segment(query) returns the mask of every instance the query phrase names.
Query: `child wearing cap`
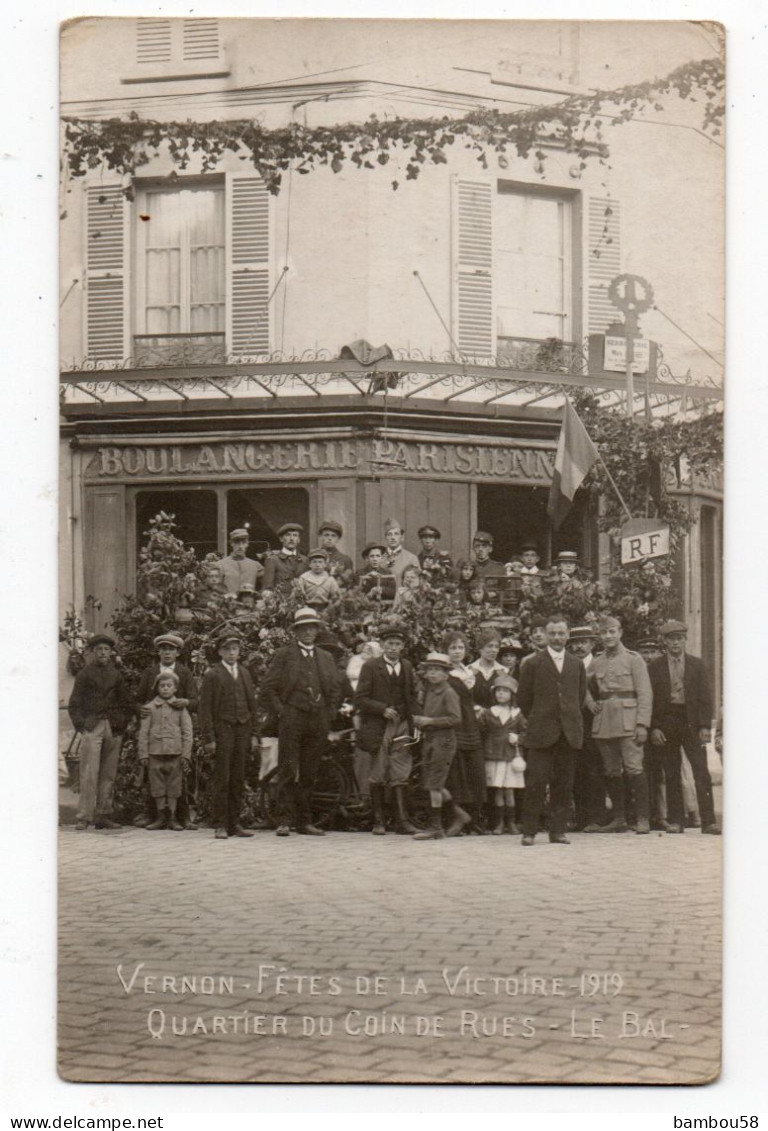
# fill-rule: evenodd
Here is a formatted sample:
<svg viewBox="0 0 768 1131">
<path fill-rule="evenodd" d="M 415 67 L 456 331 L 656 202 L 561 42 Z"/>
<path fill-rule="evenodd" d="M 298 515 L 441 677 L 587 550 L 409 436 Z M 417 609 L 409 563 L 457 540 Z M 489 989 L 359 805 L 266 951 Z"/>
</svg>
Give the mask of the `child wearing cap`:
<svg viewBox="0 0 768 1131">
<path fill-rule="evenodd" d="M 491 689 L 493 705 L 482 710 L 479 716 L 486 770 L 486 783 L 492 794 L 495 813 L 492 829 L 494 835 L 508 834 L 518 835 L 520 830 L 515 822 L 516 810 L 521 818 L 525 783 L 524 775 L 525 763 L 519 752 L 519 739 L 524 720 L 515 700 L 517 683 L 510 675 L 500 674 L 494 679 Z"/>
<path fill-rule="evenodd" d="M 388 601 L 393 600 L 396 594 L 397 583 L 385 564 L 386 547 L 379 543 L 369 543 L 363 550 L 361 555 L 365 564 L 363 569 L 357 576 L 357 581 L 362 592 L 373 599 L 384 600 Z"/>
<path fill-rule="evenodd" d="M 450 822 L 449 832 L 455 835 L 454 830 L 470 823 L 471 817 L 454 802 L 446 786 L 447 776 L 457 748 L 457 731 L 462 722 L 461 707 L 457 692 L 447 684 L 453 664 L 448 655 L 429 652 L 421 668 L 426 686 L 421 714 L 413 715 L 414 725 L 424 732 L 421 749 L 423 787 L 430 792 L 430 827 L 414 835 L 415 840 L 443 839 L 446 835 L 443 829 L 442 816 L 443 806 L 449 806 Z"/>
<path fill-rule="evenodd" d="M 175 698 L 179 682 L 175 672 L 162 670 L 155 679 L 155 697 L 147 704 L 142 716 L 138 738 L 138 753 L 141 764 L 148 769 L 149 787 L 158 811 L 157 819 L 146 827 L 150 830 L 158 830 L 167 827 L 175 831 L 183 831 L 184 825 L 177 819 L 177 805 L 182 789 L 182 762 L 188 765 L 191 757 L 193 734 L 191 719 L 186 707 L 176 708 L 170 702 Z"/>
<path fill-rule="evenodd" d="M 309 553 L 309 570 L 301 574 L 297 581 L 296 586 L 300 600 L 309 607 L 322 612 L 331 602 L 339 599 L 341 594 L 339 585 L 335 578 L 327 571 L 328 553 L 321 547 L 313 550 Z"/>
</svg>

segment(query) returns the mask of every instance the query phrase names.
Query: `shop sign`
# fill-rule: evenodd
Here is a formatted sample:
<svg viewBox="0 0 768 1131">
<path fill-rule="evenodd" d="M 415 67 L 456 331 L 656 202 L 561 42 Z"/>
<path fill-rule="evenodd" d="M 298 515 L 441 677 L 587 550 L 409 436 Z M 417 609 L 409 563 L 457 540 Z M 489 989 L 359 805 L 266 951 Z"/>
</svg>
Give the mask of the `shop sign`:
<svg viewBox="0 0 768 1131">
<path fill-rule="evenodd" d="M 627 364 L 627 338 L 618 336 L 605 336 L 604 371 L 625 373 Z M 650 343 L 648 339 L 636 338 L 633 341 L 633 355 L 632 372 L 636 374 L 646 374 L 649 368 L 650 360 Z"/>
<path fill-rule="evenodd" d="M 621 532 L 621 565 L 635 564 L 647 559 L 662 557 L 669 554 L 669 540 L 670 530 L 669 526 L 654 519 L 632 519 L 623 526 Z"/>
<path fill-rule="evenodd" d="M 197 479 L 244 478 L 301 475 L 309 476 L 338 475 L 428 477 L 445 476 L 474 481 L 520 482 L 547 486 L 552 480 L 554 451 L 504 445 L 416 441 L 378 438 L 361 440 L 230 442 L 215 442 L 207 444 L 131 445 L 106 445 L 97 449 L 85 472 L 89 480 L 145 481 L 155 479 Z"/>
</svg>

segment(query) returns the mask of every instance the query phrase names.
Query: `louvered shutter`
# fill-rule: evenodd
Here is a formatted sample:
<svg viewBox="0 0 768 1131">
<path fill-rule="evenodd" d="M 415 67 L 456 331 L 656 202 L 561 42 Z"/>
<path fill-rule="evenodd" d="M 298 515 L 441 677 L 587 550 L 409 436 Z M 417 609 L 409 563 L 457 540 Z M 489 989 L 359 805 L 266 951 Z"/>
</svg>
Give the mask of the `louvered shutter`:
<svg viewBox="0 0 768 1131">
<path fill-rule="evenodd" d="M 270 239 L 270 218 L 269 195 L 262 179 L 256 176 L 230 174 L 227 179 L 228 255 L 227 343 L 228 352 L 241 355 L 270 352 L 270 314 L 268 306 L 270 271 L 269 257 Z"/>
<path fill-rule="evenodd" d="M 137 38 L 136 42 L 137 62 L 141 64 L 150 64 L 170 61 L 172 57 L 172 28 L 170 19 L 139 18 L 136 22 Z"/>
<path fill-rule="evenodd" d="M 620 229 L 620 215 L 618 202 L 612 199 L 591 197 L 588 206 L 588 255 L 589 333 L 604 333 L 610 324 L 620 318 L 619 312 L 608 299 L 607 288 L 613 278 L 621 272 Z"/>
<path fill-rule="evenodd" d="M 219 47 L 218 20 L 210 18 L 198 18 L 196 19 L 184 19 L 183 24 L 183 39 L 182 48 L 184 60 L 214 60 L 219 58 Z"/>
<path fill-rule="evenodd" d="M 89 188 L 86 193 L 86 340 L 88 358 L 94 360 L 121 360 L 127 356 L 126 330 L 127 324 L 126 202 L 120 185 Z"/>
<path fill-rule="evenodd" d="M 494 188 L 491 182 L 455 177 L 453 183 L 453 262 L 454 272 L 453 301 L 453 335 L 461 351 L 469 355 L 490 356 L 495 353 L 495 333 L 492 264 L 493 260 L 492 223 Z"/>
</svg>

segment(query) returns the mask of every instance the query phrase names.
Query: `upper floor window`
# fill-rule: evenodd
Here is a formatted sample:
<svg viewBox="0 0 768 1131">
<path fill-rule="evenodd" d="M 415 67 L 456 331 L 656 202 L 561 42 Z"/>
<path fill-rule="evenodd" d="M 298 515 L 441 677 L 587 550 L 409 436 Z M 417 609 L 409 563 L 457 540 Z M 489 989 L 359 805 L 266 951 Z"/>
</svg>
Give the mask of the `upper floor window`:
<svg viewBox="0 0 768 1131">
<path fill-rule="evenodd" d="M 146 184 L 136 192 L 136 202 L 128 202 L 118 184 L 89 187 L 86 194 L 86 325 L 87 355 L 91 360 L 132 360 L 139 365 L 220 364 L 228 354 L 244 357 L 265 354 L 270 349 L 270 199 L 263 181 L 257 175 L 231 173 L 219 178 Z"/>
<path fill-rule="evenodd" d="M 496 203 L 494 250 L 494 278 L 496 290 L 496 330 L 498 339 L 516 338 L 573 340 L 574 332 L 572 310 L 572 260 L 573 256 L 572 205 L 568 198 L 501 188 Z"/>
</svg>

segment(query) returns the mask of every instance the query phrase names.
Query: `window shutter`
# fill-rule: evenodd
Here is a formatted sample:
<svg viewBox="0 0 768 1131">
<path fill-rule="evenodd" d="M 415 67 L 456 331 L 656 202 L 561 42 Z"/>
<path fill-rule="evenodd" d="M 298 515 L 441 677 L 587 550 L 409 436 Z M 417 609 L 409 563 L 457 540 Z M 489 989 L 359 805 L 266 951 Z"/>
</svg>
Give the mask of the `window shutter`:
<svg viewBox="0 0 768 1131">
<path fill-rule="evenodd" d="M 270 352 L 270 314 L 268 306 L 270 273 L 270 218 L 269 195 L 262 179 L 258 176 L 231 174 L 227 177 L 228 255 L 227 348 L 229 353 L 244 355 Z"/>
<path fill-rule="evenodd" d="M 129 352 L 126 348 L 127 308 L 127 273 L 125 257 L 126 243 L 126 200 L 119 184 L 88 188 L 86 195 L 86 270 L 87 286 L 86 309 L 86 340 L 88 358 L 94 360 L 123 360 Z"/>
<path fill-rule="evenodd" d="M 165 62 L 170 61 L 172 57 L 172 31 L 170 19 L 139 18 L 136 22 L 137 36 L 137 62 L 141 64 Z"/>
<path fill-rule="evenodd" d="M 219 49 L 218 20 L 214 18 L 200 18 L 196 19 L 184 19 L 183 24 L 183 60 L 192 60 L 219 59 Z"/>
<path fill-rule="evenodd" d="M 454 275 L 453 298 L 453 335 L 462 353 L 480 356 L 492 356 L 495 351 L 495 336 L 492 265 L 493 258 L 492 221 L 494 187 L 491 182 L 455 177 L 453 183 L 454 192 L 453 209 L 453 257 Z"/>
<path fill-rule="evenodd" d="M 588 211 L 588 273 L 589 295 L 589 333 L 604 333 L 610 324 L 619 318 L 619 312 L 608 299 L 607 290 L 612 279 L 621 272 L 620 231 L 620 214 L 618 201 L 607 198 L 590 197 Z"/>
</svg>

